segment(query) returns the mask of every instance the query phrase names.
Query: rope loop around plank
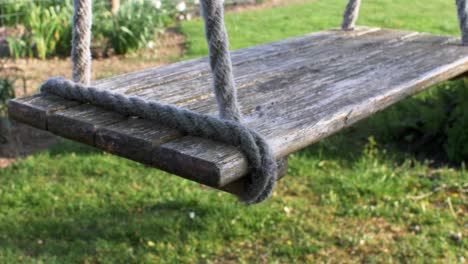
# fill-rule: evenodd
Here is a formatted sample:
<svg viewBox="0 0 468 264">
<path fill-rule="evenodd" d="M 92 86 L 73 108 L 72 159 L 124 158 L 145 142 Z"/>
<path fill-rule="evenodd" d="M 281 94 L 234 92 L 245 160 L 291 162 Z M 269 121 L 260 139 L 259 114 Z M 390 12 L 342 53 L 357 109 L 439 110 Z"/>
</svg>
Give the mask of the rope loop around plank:
<svg viewBox="0 0 468 264">
<path fill-rule="evenodd" d="M 62 77 L 48 79 L 41 87 L 41 92 L 52 94 L 65 98 L 95 105 L 129 116 L 136 116 L 155 121 L 161 124 L 193 136 L 206 138 L 225 143 L 239 148 L 246 156 L 250 169 L 245 193 L 239 198 L 246 203 L 251 204 L 262 202 L 270 196 L 277 180 L 277 165 L 272 151 L 266 140 L 257 132 L 235 121 L 217 118 L 209 115 L 205 115 L 171 105 L 162 104 L 156 101 L 148 101 L 136 96 L 130 96 L 73 82 Z"/>
<path fill-rule="evenodd" d="M 209 50 L 210 66 L 212 70 L 213 86 L 217 101 L 220 118 L 204 115 L 170 105 L 161 104 L 155 101 L 147 101 L 137 97 L 127 96 L 106 90 L 101 90 L 88 86 L 90 79 L 91 67 L 90 44 L 91 38 L 92 4 L 91 0 L 74 0 L 73 39 L 72 47 L 73 78 L 74 82 L 61 78 L 51 78 L 42 85 L 41 92 L 54 94 L 66 98 L 96 105 L 127 115 L 133 115 L 156 121 L 162 124 L 193 136 L 197 136 L 215 140 L 239 147 L 246 156 L 249 163 L 250 171 L 245 193 L 240 199 L 250 204 L 259 203 L 269 197 L 276 183 L 277 177 L 277 165 L 270 147 L 265 139 L 255 131 L 244 126 L 239 122 L 241 118 L 234 81 L 228 38 L 224 21 L 224 9 L 222 0 L 201 0 L 201 10 L 205 23 L 205 32 Z"/>
</svg>

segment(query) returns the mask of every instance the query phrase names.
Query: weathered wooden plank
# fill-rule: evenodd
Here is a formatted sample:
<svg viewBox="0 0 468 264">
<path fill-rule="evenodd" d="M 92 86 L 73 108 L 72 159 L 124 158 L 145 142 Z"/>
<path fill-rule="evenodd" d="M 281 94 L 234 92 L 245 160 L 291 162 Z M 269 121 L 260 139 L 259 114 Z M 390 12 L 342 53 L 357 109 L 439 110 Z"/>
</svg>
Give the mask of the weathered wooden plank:
<svg viewBox="0 0 468 264">
<path fill-rule="evenodd" d="M 339 70 L 339 65 L 332 64 L 328 66 L 337 74 L 325 72 L 325 76 L 338 76 L 329 80 L 320 80 L 320 75 L 324 72 L 317 72 L 306 68 L 306 71 L 302 70 L 291 70 L 293 76 L 287 78 L 287 74 L 283 74 L 282 78 L 287 80 L 288 92 L 287 96 L 290 96 L 294 89 L 289 87 L 297 88 L 298 92 L 297 96 L 298 98 L 306 96 L 309 103 L 305 100 L 305 104 L 297 107 L 292 112 L 291 105 L 291 101 L 279 99 L 287 97 L 281 93 L 281 88 L 276 92 L 265 93 L 261 90 L 278 87 L 276 78 L 269 82 L 242 90 L 239 93 L 244 111 L 251 112 L 245 118 L 244 122 L 250 126 L 255 128 L 267 137 L 273 145 L 278 157 L 294 152 L 287 148 L 294 143 L 291 139 L 292 136 L 307 134 L 302 131 L 300 125 L 305 126 L 313 126 L 314 122 L 309 124 L 301 120 L 305 117 L 299 113 L 293 113 L 313 106 L 315 96 L 319 102 L 321 97 L 314 93 L 312 97 L 300 91 L 311 91 L 310 87 L 316 82 L 316 88 L 320 88 L 328 84 L 332 84 L 336 81 L 345 80 L 350 77 L 371 72 L 373 65 L 379 63 L 381 59 L 379 56 L 362 56 L 359 61 L 355 59 L 352 70 L 349 67 Z M 192 139 L 179 145 L 178 142 L 171 142 L 169 146 L 164 146 L 164 151 L 158 154 L 170 152 L 173 159 L 183 160 L 210 148 L 206 145 L 199 146 L 199 139 Z M 197 101 L 192 105 L 185 107 L 202 112 L 216 112 L 214 98 L 212 102 Z M 217 164 L 223 162 L 225 158 L 217 159 L 217 155 L 209 155 L 213 164 Z M 241 170 L 232 170 L 232 172 L 240 172 L 236 175 L 230 175 L 230 179 L 238 179 L 245 173 Z M 430 51 L 425 47 L 418 49 L 420 54 Z M 273 120 L 273 117 L 266 115 L 269 112 L 281 120 Z M 188 155 L 184 150 L 189 149 L 196 149 Z M 268 136 L 276 132 L 279 133 L 274 137 Z M 420 43 L 426 39 L 421 38 L 416 41 Z M 439 42 L 446 42 L 446 38 L 442 38 Z M 400 56 L 398 60 L 407 60 Z M 312 111 L 320 111 L 320 107 Z M 314 113 L 310 113 L 310 117 L 314 117 Z M 283 112 L 278 112 L 278 109 L 283 109 Z M 324 117 L 325 120 L 334 117 Z M 294 120 L 284 120 L 284 118 L 288 119 L 292 118 Z M 258 120 L 267 120 L 265 123 Z M 399 61 L 394 61 L 398 66 Z M 308 74 L 310 78 L 305 78 Z M 279 104 L 284 101 L 284 105 Z M 395 56 L 389 56 L 390 59 Z M 273 125 L 275 122 L 277 126 Z"/>
<path fill-rule="evenodd" d="M 47 116 L 47 122 L 49 131 L 58 135 L 66 137 L 70 139 L 75 140 L 91 145 L 95 145 L 95 133 L 98 128 L 113 124 L 124 120 L 127 118 L 117 113 L 108 111 L 98 107 L 86 104 L 75 107 L 69 108 L 59 112 L 54 112 Z"/>
<path fill-rule="evenodd" d="M 35 95 L 16 99 L 8 101 L 8 111 L 9 117 L 16 120 L 20 122 L 26 123 L 30 125 L 40 129 L 47 130 L 47 115 L 52 112 L 61 110 L 78 105 L 78 102 L 71 101 L 52 95 L 45 95 L 37 94 Z"/>
<path fill-rule="evenodd" d="M 342 80 L 321 88 L 320 100 L 314 100 L 310 95 L 294 101 L 294 106 L 283 103 L 276 106 L 277 111 L 263 112 L 264 118 L 269 119 L 269 123 L 276 124 L 283 122 L 281 126 L 271 126 L 262 128 L 255 126 L 261 133 L 269 134 L 269 138 L 280 139 L 287 136 L 289 140 L 274 140 L 270 142 L 278 153 L 286 154 L 293 152 L 308 145 L 364 118 L 432 85 L 450 78 L 468 70 L 467 57 L 467 50 L 454 45 L 441 48 L 436 46 L 412 55 L 410 53 L 401 55 L 406 60 L 398 61 L 392 64 L 384 64 L 375 70 L 369 70 L 369 74 L 363 74 L 352 79 Z M 291 117 L 296 117 L 300 113 L 301 117 L 292 122 L 292 118 L 282 121 L 281 116 L 286 113 Z"/>
<path fill-rule="evenodd" d="M 161 68 L 147 76 L 135 75 L 131 80 L 125 79 L 123 83 L 114 82 L 109 86 L 98 85 L 103 88 L 111 88 L 122 93 L 135 95 L 151 99 L 155 99 L 163 103 L 174 104 L 199 100 L 212 93 L 211 85 L 212 81 L 207 62 L 203 60 L 193 64 L 190 68 L 179 73 L 179 70 Z M 300 52 L 314 52 L 314 55 L 319 55 L 321 50 L 314 50 L 330 44 L 336 42 L 340 43 L 341 39 L 348 37 L 376 32 L 380 36 L 387 38 L 386 33 L 391 34 L 391 31 L 365 28 L 356 33 L 352 32 L 347 35 L 341 31 L 331 31 L 326 34 L 314 34 L 291 41 L 294 45 L 283 47 L 275 43 L 260 46 L 255 48 L 253 54 L 246 52 L 241 52 L 233 58 L 234 62 L 234 70 L 239 89 L 246 86 L 252 81 L 252 76 L 261 76 L 268 73 L 272 75 L 273 68 L 280 60 L 283 65 L 287 65 L 288 58 L 290 60 L 293 54 L 297 57 L 301 56 Z M 283 70 L 283 66 L 279 65 L 279 71 Z M 254 73 L 251 69 L 255 69 Z"/>
<path fill-rule="evenodd" d="M 102 88 L 107 89 L 115 87 L 123 87 L 117 91 L 124 93 L 164 85 L 171 83 L 203 76 L 209 76 L 210 72 L 207 58 L 201 58 L 175 63 L 167 66 L 154 68 L 128 74 L 117 76 L 96 81 L 92 84 Z M 352 32 L 345 32 L 337 30 L 330 30 L 312 33 L 304 36 L 284 40 L 267 44 L 260 45 L 238 50 L 232 52 L 232 59 L 234 67 L 257 61 L 265 60 L 269 58 L 278 56 L 285 53 L 291 53 L 298 50 L 321 46 L 341 39 L 345 37 L 355 37 L 381 30 L 377 28 L 362 27 Z M 160 94 L 162 98 L 166 97 L 165 91 L 161 91 Z"/>
<path fill-rule="evenodd" d="M 135 129 L 135 120 L 128 120 L 123 123 L 108 127 L 102 124 L 103 121 L 113 123 L 119 121 L 110 119 L 111 114 L 106 116 L 106 120 L 93 120 L 104 113 L 93 108 L 81 107 L 76 107 L 65 111 L 50 114 L 49 118 L 54 125 L 51 130 L 65 137 L 89 144 L 93 144 L 102 149 L 146 164 L 152 153 L 161 153 L 156 151 L 150 152 L 153 148 L 174 138 L 181 136 L 175 131 L 161 127 L 157 130 L 147 122 Z M 243 158 L 240 162 L 230 164 L 243 155 L 238 150 L 219 156 L 216 152 L 219 148 L 210 148 L 206 147 L 201 155 L 194 159 L 200 161 L 197 165 L 206 164 L 202 171 L 213 168 L 213 174 L 200 178 L 200 173 L 195 169 L 191 169 L 187 166 L 180 168 L 180 166 L 168 166 L 165 158 L 154 159 L 154 165 L 187 178 L 194 179 L 211 186 L 222 185 L 235 180 L 246 174 L 244 169 L 233 169 L 239 164 L 247 164 Z M 194 102 L 198 99 L 203 98 L 203 94 L 196 94 L 196 99 L 190 98 L 194 94 L 186 92 L 182 94 L 179 90 L 177 96 L 171 97 L 163 94 L 157 89 L 160 97 L 160 101 L 168 103 L 181 103 Z M 393 40 L 409 33 L 388 31 L 380 32 L 376 29 L 363 29 L 360 34 L 358 31 L 348 36 L 354 36 L 378 32 L 373 38 L 377 39 Z M 250 70 L 237 75 L 241 87 L 247 87 L 253 76 Z M 271 58 L 269 60 L 274 64 L 256 68 L 264 75 L 268 74 L 268 67 L 272 67 L 278 62 Z M 288 52 L 296 52 L 307 49 L 299 47 L 289 51 L 275 51 L 279 55 L 283 55 Z M 210 80 L 202 79 L 206 88 L 206 93 L 211 96 Z M 123 91 L 121 87 L 115 86 L 109 88 L 130 94 L 136 94 L 134 90 Z M 72 130 L 69 123 L 78 117 L 81 119 L 75 123 Z M 335 41 L 339 37 L 329 37 L 322 41 Z M 188 86 L 193 87 L 194 81 L 189 79 Z M 322 50 L 316 50 L 314 55 L 320 54 Z M 200 143 L 196 143 L 197 147 L 204 146 Z M 259 62 L 254 60 L 249 56 L 251 62 Z M 156 141 L 153 136 L 161 137 Z M 201 113 L 208 113 L 201 108 Z M 170 100 L 169 98 L 175 98 L 176 102 Z M 186 90 L 185 84 L 180 85 Z M 269 73 L 269 76 L 274 76 L 274 73 Z M 153 133 L 146 133 L 149 129 Z M 344 36 L 339 33 L 340 39 Z M 160 148 L 165 150 L 166 146 Z M 198 152 L 194 150 L 193 155 Z M 276 47 L 277 44 L 270 44 Z M 325 57 L 323 59 L 333 59 Z M 115 117 L 120 120 L 120 116 Z M 188 156 L 184 154 L 184 159 Z M 98 125 L 93 126 L 94 122 Z M 284 60 L 288 59 L 287 55 Z"/>
<path fill-rule="evenodd" d="M 241 106 L 245 115 L 255 112 L 261 102 L 277 98 L 278 94 L 282 94 L 283 99 L 287 99 L 288 104 L 290 95 L 300 97 L 325 85 L 340 80 L 345 80 L 355 75 L 366 71 L 382 62 L 382 53 L 386 49 L 386 56 L 394 57 L 398 59 L 404 59 L 399 57 L 400 51 L 391 49 L 394 46 L 400 46 L 404 40 L 408 40 L 419 35 L 413 33 L 389 31 L 378 35 L 371 35 L 370 40 L 379 42 L 375 43 L 367 41 L 356 41 L 348 45 L 335 47 L 346 51 L 338 54 L 335 49 L 323 47 L 317 48 L 315 53 L 297 54 L 288 60 L 281 60 L 280 68 L 276 68 L 272 65 L 265 70 L 257 71 L 258 67 L 242 71 L 244 75 L 236 76 Z M 197 100 L 174 99 L 171 103 L 194 111 L 214 114 L 216 107 L 214 93 L 199 95 Z M 199 86 L 209 86 L 211 81 L 210 76 L 202 82 Z M 306 86 L 297 87 L 295 81 L 306 82 Z M 427 51 L 427 46 L 423 46 L 413 51 Z M 371 50 L 367 49 L 369 44 L 380 45 Z M 151 95 L 145 97 L 151 100 L 157 100 Z M 284 89 L 288 89 L 288 95 L 284 94 Z"/>
<path fill-rule="evenodd" d="M 371 29 L 364 29 L 353 33 L 329 31 L 234 52 L 234 67 L 240 102 L 244 116 L 244 124 L 257 130 L 267 138 L 278 158 L 287 155 L 362 119 L 406 97 L 441 81 L 460 75 L 468 70 L 468 48 L 456 44 L 453 38 L 399 31 Z M 61 135 L 94 145 L 109 152 L 142 162 L 217 188 L 224 188 L 234 192 L 248 170 L 244 156 L 236 148 L 207 140 L 182 135 L 178 132 L 144 120 L 124 117 L 95 107 L 57 104 L 50 108 L 18 100 L 13 103 L 12 109 L 23 107 L 17 119 L 31 123 L 32 116 L 39 116 L 42 121 L 38 123 Z M 216 114 L 216 107 L 211 88 L 211 78 L 205 58 L 112 78 L 94 83 L 99 87 L 173 104 L 206 114 Z M 33 114 L 28 116 L 30 107 Z"/>
<path fill-rule="evenodd" d="M 219 187 L 236 180 L 239 174 L 244 175 L 248 172 L 248 165 L 243 154 L 235 147 L 224 144 L 213 144 L 213 141 L 205 139 L 189 137 L 184 137 L 172 141 L 154 148 L 152 164 L 157 167 L 162 169 L 205 184 L 214 187 Z M 184 149 L 178 148 L 182 146 L 188 146 Z"/>
<path fill-rule="evenodd" d="M 329 61 L 343 57 L 344 53 L 337 53 L 328 47 L 333 43 L 337 43 L 338 47 L 345 46 L 349 49 L 358 49 L 364 47 L 366 43 L 355 42 L 351 47 L 348 42 L 340 41 L 340 39 L 346 37 L 339 33 L 340 38 L 328 38 L 324 40 L 310 43 L 302 43 L 306 47 L 291 49 L 284 49 L 282 53 L 276 52 L 262 58 L 255 58 L 245 55 L 242 59 L 251 62 L 237 65 L 235 63 L 233 69 L 236 77 L 237 89 L 242 89 L 246 87 L 250 87 L 265 78 L 278 77 L 287 69 L 291 70 L 296 67 L 300 67 L 312 61 L 317 64 L 325 64 Z M 138 89 L 125 85 L 117 90 L 121 92 L 159 101 L 170 104 L 175 104 L 181 106 L 189 102 L 195 102 L 213 95 L 212 94 L 212 76 L 208 73 L 174 82 L 160 84 L 149 81 L 149 85 L 141 84 Z M 372 39 L 366 42 L 383 44 L 383 42 L 394 42 L 402 37 L 415 34 L 413 33 L 385 30 L 379 30 L 377 31 L 367 31 L 367 35 L 371 35 Z"/>
<path fill-rule="evenodd" d="M 130 118 L 124 121 L 98 128 L 95 137 L 95 146 L 108 152 L 147 164 L 151 164 L 153 152 L 153 148 L 162 144 L 168 142 L 181 136 L 179 131 L 167 128 L 150 121 L 137 118 Z"/>
<path fill-rule="evenodd" d="M 180 141 L 174 141 L 159 147 L 153 146 L 151 138 L 146 138 L 146 148 L 142 147 L 142 142 L 141 138 L 127 142 L 137 142 L 140 149 L 148 149 L 151 147 L 155 148 L 153 165 L 184 177 L 198 181 L 211 186 L 222 186 L 243 176 L 246 172 L 244 169 L 246 165 L 245 159 L 239 164 L 238 159 L 243 155 L 239 152 L 224 153 L 224 155 L 219 155 L 219 145 L 207 140 L 194 139 L 190 137 Z M 203 100 L 183 99 L 168 100 L 169 103 L 175 103 L 193 110 L 203 113 L 208 113 L 215 114 L 216 108 L 211 91 L 208 91 L 210 103 Z M 255 82 L 261 83 L 264 77 L 264 83 L 267 79 L 275 79 L 275 77 L 289 67 L 294 67 L 289 64 L 285 63 L 279 72 L 273 73 L 264 70 L 259 74 L 252 73 L 252 69 L 243 72 L 240 76 L 236 74 L 239 87 L 249 87 L 248 85 L 255 76 L 263 77 L 255 79 Z M 394 43 L 414 35 L 414 33 L 390 31 L 384 31 L 374 35 L 373 41 L 387 41 L 381 45 Z M 319 64 L 320 60 L 323 63 L 336 59 L 336 56 L 344 56 L 324 53 L 325 50 L 320 49 L 313 54 L 309 54 L 310 57 L 314 56 L 314 63 Z M 134 132 L 126 130 L 125 126 L 122 126 L 119 131 L 112 131 L 115 138 L 123 137 L 126 138 L 131 137 Z M 178 159 L 189 160 L 198 165 L 180 167 L 177 162 L 174 162 L 175 155 L 179 155 Z M 360 52 L 367 56 L 367 52 L 360 47 L 368 45 L 360 43 L 355 45 L 354 49 L 361 49 Z M 106 143 L 104 139 L 100 144 L 101 148 L 106 149 L 106 145 L 115 146 L 114 142 Z M 243 105 L 244 114 L 247 115 L 252 112 L 252 107 L 247 107 Z M 298 65 L 303 65 L 309 58 L 303 58 L 296 52 L 301 61 L 300 63 L 294 62 Z M 209 89 L 211 80 L 201 79 L 206 87 Z M 299 75 L 307 73 L 308 69 L 298 72 L 294 70 L 288 69 Z M 189 148 L 183 143 L 187 141 L 194 143 Z M 186 82 L 193 88 L 196 84 L 192 82 Z M 350 63 L 356 60 L 348 56 L 349 62 Z M 134 149 L 127 146 L 122 149 Z M 211 175 L 207 174 L 207 171 L 212 171 Z M 249 78 L 245 78 L 242 74 L 249 76 Z M 247 97 L 256 97 L 251 94 Z M 196 104 L 192 107 L 190 103 Z M 276 65 L 279 62 L 273 61 Z M 184 83 L 180 85 L 184 88 Z M 97 132 L 99 138 L 100 131 Z M 193 151 L 187 151 L 188 148 Z M 321 54 L 323 57 L 317 56 Z M 241 102 L 245 102 L 244 98 Z M 186 100 L 188 102 L 180 102 Z M 284 58 L 284 61 L 289 58 Z"/>
</svg>

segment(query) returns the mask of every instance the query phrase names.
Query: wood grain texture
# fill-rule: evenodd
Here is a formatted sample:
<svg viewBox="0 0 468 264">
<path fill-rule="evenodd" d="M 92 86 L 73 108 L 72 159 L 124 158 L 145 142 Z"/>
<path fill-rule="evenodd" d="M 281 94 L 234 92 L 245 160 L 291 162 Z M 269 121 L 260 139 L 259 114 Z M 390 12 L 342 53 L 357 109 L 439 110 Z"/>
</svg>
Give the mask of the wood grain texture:
<svg viewBox="0 0 468 264">
<path fill-rule="evenodd" d="M 26 123 L 43 130 L 48 130 L 47 121 L 47 117 L 50 113 L 61 110 L 67 109 L 67 108 L 79 105 L 78 102 L 69 101 L 53 95 L 48 95 L 36 94 L 36 95 L 20 98 L 22 99 L 9 100 L 8 105 L 9 117 L 18 121 Z"/>
<path fill-rule="evenodd" d="M 468 48 L 460 45 L 458 39 L 411 32 L 371 28 L 360 28 L 355 31 L 330 30 L 236 51 L 232 55 L 240 105 L 244 116 L 242 123 L 262 133 L 271 145 L 278 159 L 305 147 L 432 85 L 458 76 L 468 71 Z M 40 95 L 12 100 L 9 105 L 10 116 L 15 119 L 69 138 L 92 145 L 109 152 L 168 171 L 181 176 L 213 187 L 235 192 L 240 190 L 238 186 L 248 172 L 248 165 L 243 154 L 234 147 L 209 140 L 191 137 L 150 121 L 132 117 L 125 117 L 94 106 L 80 104 L 47 95 Z M 114 77 L 93 82 L 96 87 L 176 105 L 206 114 L 215 115 L 217 109 L 211 87 L 212 82 L 206 58 L 177 63 L 172 65 Z"/>
</svg>

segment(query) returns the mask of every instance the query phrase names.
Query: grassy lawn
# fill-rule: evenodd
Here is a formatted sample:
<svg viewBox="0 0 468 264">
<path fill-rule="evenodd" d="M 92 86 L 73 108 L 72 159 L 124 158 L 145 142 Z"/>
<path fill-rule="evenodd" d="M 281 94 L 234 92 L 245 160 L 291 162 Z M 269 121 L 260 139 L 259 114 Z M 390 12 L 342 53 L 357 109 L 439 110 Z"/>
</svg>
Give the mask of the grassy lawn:
<svg viewBox="0 0 468 264">
<path fill-rule="evenodd" d="M 438 162 L 436 166 L 429 160 L 433 157 L 404 150 L 391 133 L 408 116 L 409 120 L 425 113 L 435 119 L 444 107 L 423 107 L 423 103 L 441 94 L 436 90 L 431 90 L 396 106 L 322 142 L 291 156 L 288 176 L 280 182 L 272 198 L 261 205 L 246 207 L 233 197 L 165 173 L 64 140 L 51 149 L 27 158 L 0 171 L 0 263 L 155 263 L 163 262 L 216 263 L 259 262 L 263 263 L 322 262 L 433 262 L 456 263 L 468 257 L 466 240 L 458 236 L 466 237 L 467 213 L 466 187 L 468 174 L 463 164 Z M 312 3 L 226 15 L 233 49 L 338 26 L 345 1 L 319 0 Z M 437 33 L 458 34 L 454 2 L 443 0 L 426 1 L 389 0 L 364 1 L 360 24 L 401 28 Z M 186 57 L 197 57 L 206 54 L 201 21 L 196 20 L 182 23 L 180 30 L 189 37 Z M 440 85 L 439 90 L 465 91 L 465 82 L 459 81 Z M 432 189 L 443 186 L 441 191 L 431 194 Z"/>
<path fill-rule="evenodd" d="M 301 35 L 315 31 L 339 27 L 341 22 L 341 16 L 347 1 L 343 0 L 316 0 L 308 4 L 294 5 L 244 13 L 229 14 L 226 19 L 232 49 L 237 49 L 249 46 Z M 455 35 L 459 33 L 455 5 L 454 1 L 438 0 L 431 1 L 430 5 L 420 0 L 413 1 L 401 0 L 374 0 L 372 1 L 363 1 L 360 18 L 357 24 L 361 25 L 392 28 L 399 28 L 423 32 L 429 32 Z M 188 52 L 187 57 L 198 57 L 207 55 L 206 42 L 204 38 L 202 20 L 184 22 L 181 28 L 183 33 L 188 36 Z"/>
</svg>

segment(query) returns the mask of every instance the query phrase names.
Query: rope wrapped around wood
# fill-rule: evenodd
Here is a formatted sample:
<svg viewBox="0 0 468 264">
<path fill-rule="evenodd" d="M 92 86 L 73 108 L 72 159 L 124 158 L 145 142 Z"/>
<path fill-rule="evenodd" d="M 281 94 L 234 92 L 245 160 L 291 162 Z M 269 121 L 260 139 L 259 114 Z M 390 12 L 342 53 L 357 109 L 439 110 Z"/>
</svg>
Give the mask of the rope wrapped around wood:
<svg viewBox="0 0 468 264">
<path fill-rule="evenodd" d="M 41 87 L 41 92 L 54 94 L 64 98 L 92 104 L 126 115 L 138 116 L 149 120 L 153 120 L 159 123 L 193 136 L 203 137 L 236 146 L 245 154 L 249 164 L 250 171 L 249 180 L 246 187 L 246 193 L 240 199 L 249 204 L 259 203 L 269 197 L 277 181 L 277 165 L 270 147 L 264 138 L 254 130 L 247 127 L 238 122 L 205 115 L 171 105 L 162 104 L 155 101 L 148 101 L 136 96 L 129 96 L 107 90 L 79 84 L 61 77 L 48 79 Z"/>
<path fill-rule="evenodd" d="M 108 90 L 101 90 L 94 87 L 86 86 L 90 80 L 91 64 L 90 47 L 92 14 L 91 9 L 91 0 L 74 0 L 73 39 L 72 57 L 73 67 L 73 78 L 75 82 L 59 77 L 49 79 L 41 86 L 41 92 L 53 94 L 69 99 L 100 106 L 125 115 L 133 115 L 152 120 L 190 135 L 211 139 L 238 147 L 246 155 L 250 170 L 245 193 L 239 198 L 249 204 L 259 203 L 268 198 L 275 186 L 277 179 L 277 165 L 270 147 L 265 139 L 257 132 L 244 126 L 238 122 L 241 116 L 238 104 L 229 49 L 229 43 L 224 21 L 224 10 L 222 0 L 201 0 L 201 9 L 205 22 L 205 28 L 210 57 L 210 63 L 214 80 L 213 84 L 220 114 L 220 118 L 205 115 L 171 105 L 167 105 L 154 101 L 147 101 L 138 97 L 115 93 Z"/>
</svg>

